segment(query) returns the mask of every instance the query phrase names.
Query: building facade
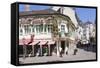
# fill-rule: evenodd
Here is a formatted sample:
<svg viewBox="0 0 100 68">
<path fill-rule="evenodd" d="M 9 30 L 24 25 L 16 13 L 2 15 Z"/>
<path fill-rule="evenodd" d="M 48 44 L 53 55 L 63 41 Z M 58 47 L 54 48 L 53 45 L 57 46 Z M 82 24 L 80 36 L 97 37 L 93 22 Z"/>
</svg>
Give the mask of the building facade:
<svg viewBox="0 0 100 68">
<path fill-rule="evenodd" d="M 91 37 L 95 38 L 95 32 L 96 34 L 95 28 L 96 30 L 95 25 L 95 24 L 91 22 L 87 21 L 89 22 L 84 23 L 82 27 L 83 29 L 83 35 L 82 39 L 83 41 L 86 40 L 88 44 L 89 42 L 90 44 L 90 39 Z"/>
<path fill-rule="evenodd" d="M 23 51 L 25 54 L 25 56 L 28 52 L 28 56 L 30 56 L 34 55 L 32 56 L 36 55 L 35 56 L 39 55 L 43 56 L 41 55 L 55 55 L 60 56 L 60 52 L 62 51 L 66 56 L 67 52 L 69 54 L 73 54 L 73 52 L 76 47 L 76 41 L 75 43 L 76 37 L 76 31 L 77 23 L 75 19 L 75 17 L 74 10 L 70 8 L 65 8 L 64 9 L 59 7 L 59 8 L 55 10 L 56 9 L 50 9 L 35 11 L 28 11 L 20 12 L 19 15 L 19 46 L 22 46 L 23 47 Z M 69 15 L 65 14 L 65 13 L 67 9 L 69 10 L 69 12 L 73 15 Z M 30 47 L 28 51 L 27 50 L 27 46 Z"/>
</svg>

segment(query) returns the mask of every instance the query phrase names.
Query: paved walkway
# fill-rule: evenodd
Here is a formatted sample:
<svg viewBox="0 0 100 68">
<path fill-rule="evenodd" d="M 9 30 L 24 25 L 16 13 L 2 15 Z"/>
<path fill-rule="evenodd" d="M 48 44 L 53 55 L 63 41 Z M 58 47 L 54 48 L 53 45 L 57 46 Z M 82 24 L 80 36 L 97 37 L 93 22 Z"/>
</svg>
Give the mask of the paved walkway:
<svg viewBox="0 0 100 68">
<path fill-rule="evenodd" d="M 19 59 L 19 60 L 21 64 L 30 63 L 40 63 L 47 62 L 60 61 L 70 61 L 83 60 L 91 60 L 96 59 L 96 53 L 94 52 L 86 51 L 83 49 L 78 49 L 77 55 L 63 55 L 63 57 L 59 57 L 55 55 L 56 56 L 49 56 L 35 57 L 27 57 L 26 59 L 20 58 Z"/>
</svg>

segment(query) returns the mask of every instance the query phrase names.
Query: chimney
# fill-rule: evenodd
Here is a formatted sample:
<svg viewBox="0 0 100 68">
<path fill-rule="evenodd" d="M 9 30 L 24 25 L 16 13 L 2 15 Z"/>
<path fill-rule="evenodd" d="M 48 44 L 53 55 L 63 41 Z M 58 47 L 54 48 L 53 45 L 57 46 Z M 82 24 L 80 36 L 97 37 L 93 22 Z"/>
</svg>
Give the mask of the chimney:
<svg viewBox="0 0 100 68">
<path fill-rule="evenodd" d="M 25 5 L 24 7 L 24 11 L 30 11 L 30 5 Z"/>
</svg>

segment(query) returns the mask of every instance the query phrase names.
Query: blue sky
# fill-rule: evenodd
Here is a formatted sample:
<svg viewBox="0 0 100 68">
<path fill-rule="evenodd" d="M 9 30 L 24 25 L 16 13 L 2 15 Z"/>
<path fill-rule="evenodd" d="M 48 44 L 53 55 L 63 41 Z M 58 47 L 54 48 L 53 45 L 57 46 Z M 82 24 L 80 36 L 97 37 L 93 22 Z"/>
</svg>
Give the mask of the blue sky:
<svg viewBox="0 0 100 68">
<path fill-rule="evenodd" d="M 90 21 L 94 23 L 96 15 L 96 9 L 92 8 L 75 8 L 75 10 L 80 20 L 84 23 L 88 21 Z M 31 5 L 30 8 L 30 10 L 41 10 L 50 8 L 50 6 L 46 6 L 36 5 Z M 24 5 L 19 5 L 19 11 L 24 11 Z"/>
<path fill-rule="evenodd" d="M 96 16 L 96 9 L 90 8 L 76 8 L 75 10 L 77 14 L 80 19 L 81 20 L 83 21 L 81 22 L 85 22 L 90 21 L 94 23 Z"/>
<path fill-rule="evenodd" d="M 40 10 L 47 9 L 51 6 L 46 6 L 36 5 L 30 5 L 30 10 Z M 19 11 L 24 11 L 24 5 L 19 5 Z"/>
</svg>

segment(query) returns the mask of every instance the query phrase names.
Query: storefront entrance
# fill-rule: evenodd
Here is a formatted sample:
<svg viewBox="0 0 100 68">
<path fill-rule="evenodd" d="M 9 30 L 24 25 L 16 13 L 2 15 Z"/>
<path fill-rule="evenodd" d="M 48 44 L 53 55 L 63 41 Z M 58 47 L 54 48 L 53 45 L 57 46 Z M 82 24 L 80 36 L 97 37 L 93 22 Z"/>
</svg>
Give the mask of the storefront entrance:
<svg viewBox="0 0 100 68">
<path fill-rule="evenodd" d="M 61 41 L 61 46 L 63 54 L 64 53 L 65 47 L 65 41 Z"/>
</svg>

